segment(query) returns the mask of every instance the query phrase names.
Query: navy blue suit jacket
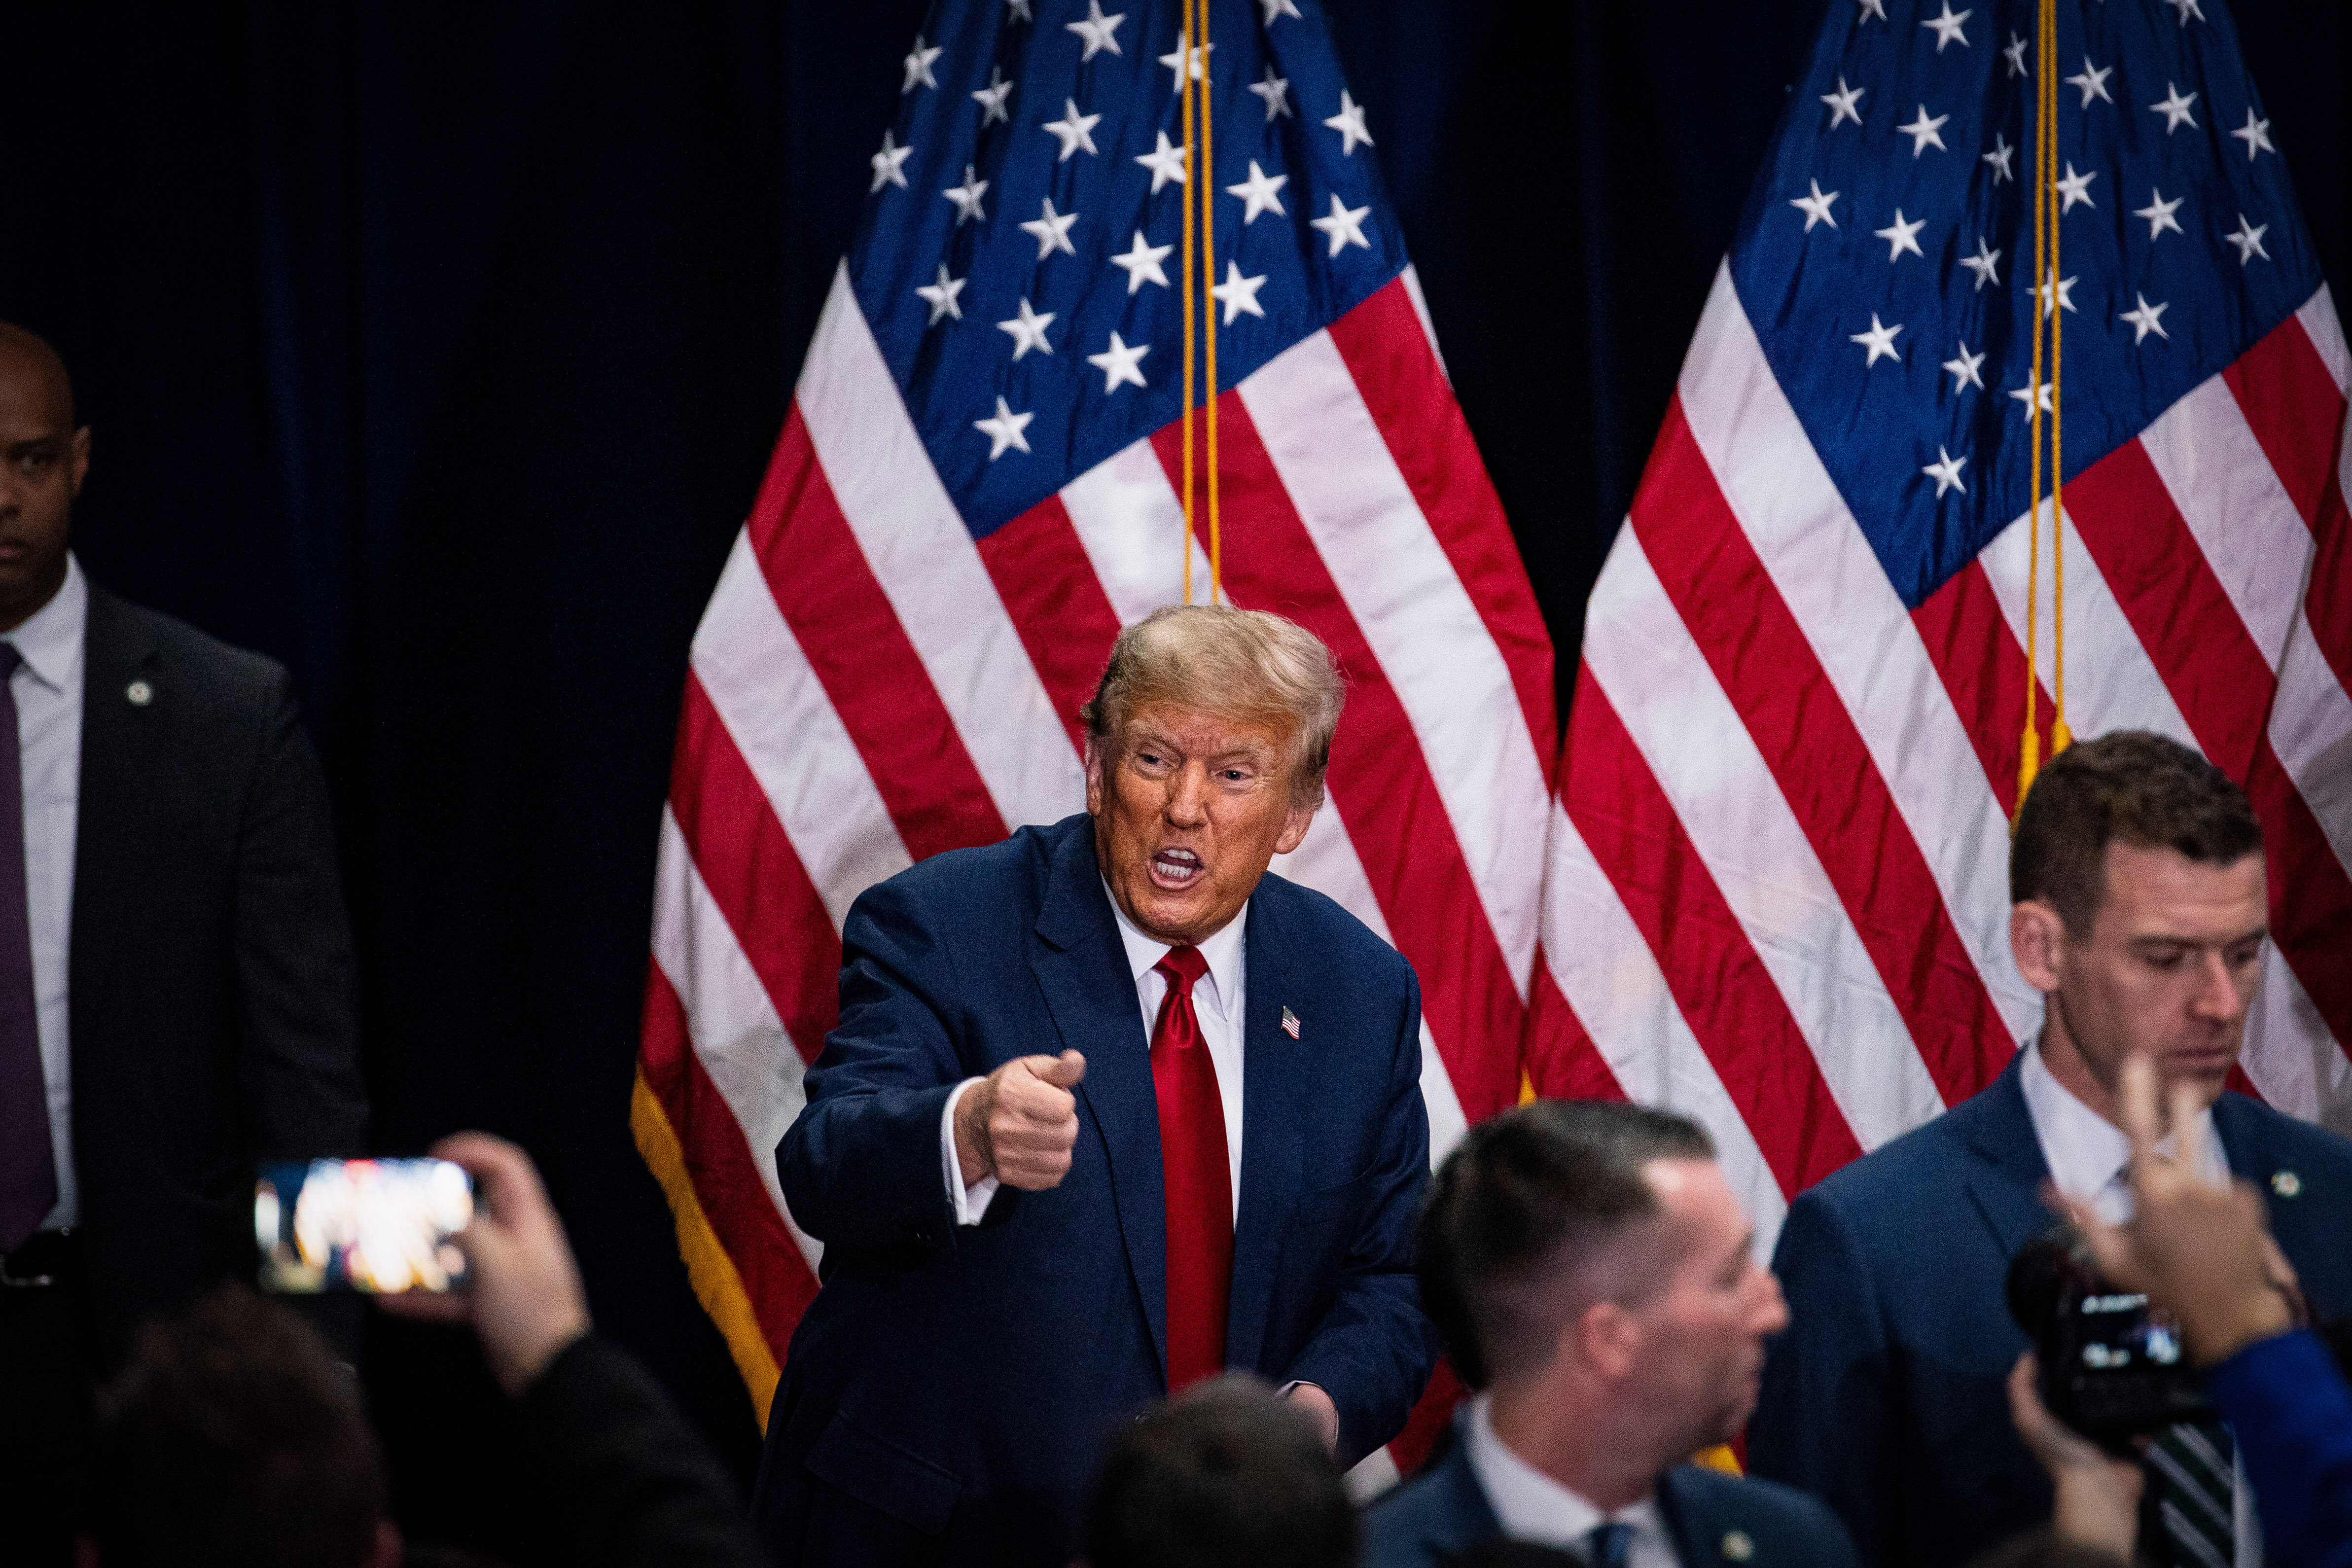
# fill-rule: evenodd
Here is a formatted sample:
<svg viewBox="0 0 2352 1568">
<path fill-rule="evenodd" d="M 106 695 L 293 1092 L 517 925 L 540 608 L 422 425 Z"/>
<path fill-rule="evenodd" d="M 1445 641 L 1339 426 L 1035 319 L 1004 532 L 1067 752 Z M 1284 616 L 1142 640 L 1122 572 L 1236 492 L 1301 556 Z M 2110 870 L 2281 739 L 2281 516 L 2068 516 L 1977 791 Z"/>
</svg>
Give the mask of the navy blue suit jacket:
<svg viewBox="0 0 2352 1568">
<path fill-rule="evenodd" d="M 1727 1563 L 1748 1568 L 1855 1568 L 1854 1551 L 1836 1516 L 1814 1499 L 1775 1483 L 1738 1479 L 1695 1465 L 1682 1465 L 1660 1478 L 1657 1493 L 1660 1514 L 1684 1568 L 1713 1568 Z M 1469 1461 L 1466 1445 L 1457 1441 L 1447 1455 L 1423 1474 L 1374 1503 L 1365 1515 L 1363 1568 L 1439 1568 L 1471 1548 L 1501 1536 L 1502 1529 Z"/>
<path fill-rule="evenodd" d="M 2010 1534 L 2047 1522 L 2051 1487 L 2012 1429 L 2003 1382 L 2028 1342 L 2005 1306 L 2006 1268 L 2019 1247 L 2054 1222 L 2038 1195 L 2048 1174 L 2013 1062 L 1991 1085 L 1957 1108 L 1839 1171 L 1797 1197 L 1780 1236 L 1774 1266 L 1789 1301 L 1792 1325 L 1768 1348 L 1760 1403 L 1748 1428 L 1748 1457 L 1753 1472 L 1796 1485 L 1827 1500 L 1844 1519 L 1865 1562 L 1891 1568 L 1958 1563 Z M 2215 1103 L 2214 1124 L 2232 1173 L 2268 1188 L 2276 1172 L 2294 1171 L 2294 1195 L 2270 1197 L 2271 1226 L 2322 1318 L 2352 1310 L 2352 1142 L 2232 1093 Z"/>
<path fill-rule="evenodd" d="M 2352 1390 L 2322 1342 L 2308 1331 L 2283 1335 L 2248 1346 L 2212 1370 L 2209 1384 L 2215 1403 L 2232 1429 L 2260 1509 L 2266 1561 L 2273 1568 L 2346 1568 L 2352 1563 Z"/>
<path fill-rule="evenodd" d="M 1165 1392 L 1165 1219 L 1157 1106 L 1138 995 L 1095 855 L 1092 819 L 1083 815 L 918 865 L 861 896 L 845 923 L 841 1021 L 807 1079 L 808 1103 L 777 1151 L 782 1186 L 797 1222 L 825 1244 L 822 1289 L 796 1331 L 772 1409 L 757 1507 L 769 1544 L 787 1564 L 925 1560 L 1066 1563 L 1086 1491 L 1108 1432 Z M 1429 1170 L 1415 977 L 1402 957 L 1325 897 L 1267 874 L 1253 892 L 1246 917 L 1243 1152 L 1226 1363 L 1275 1382 L 1313 1381 L 1338 1405 L 1344 1462 L 1393 1436 L 1423 1387 L 1436 1352 L 1412 1275 L 1412 1225 Z M 1072 1168 L 1050 1191 L 999 1190 L 980 1226 L 955 1226 L 942 1173 L 940 1124 L 951 1087 L 1014 1058 L 1070 1048 L 1087 1056 Z M 1295 1040 L 1279 1026 L 1286 1006 L 1301 1026 Z"/>
</svg>

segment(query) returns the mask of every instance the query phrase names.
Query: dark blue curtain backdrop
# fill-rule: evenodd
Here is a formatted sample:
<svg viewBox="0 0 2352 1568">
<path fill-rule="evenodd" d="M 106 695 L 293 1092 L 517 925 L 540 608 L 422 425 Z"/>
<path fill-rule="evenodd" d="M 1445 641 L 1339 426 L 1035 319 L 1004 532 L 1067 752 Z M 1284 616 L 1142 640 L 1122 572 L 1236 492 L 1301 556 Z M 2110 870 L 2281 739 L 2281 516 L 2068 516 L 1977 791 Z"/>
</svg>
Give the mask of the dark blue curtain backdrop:
<svg viewBox="0 0 2352 1568">
<path fill-rule="evenodd" d="M 149 8 L 100 3 L 10 11 L 8 89 L 0 95 L 0 313 L 51 336 L 72 363 L 97 447 L 78 541 L 91 573 L 119 590 L 291 663 L 330 765 L 363 966 L 367 1047 L 381 1146 L 407 1151 L 463 1125 L 513 1135 L 540 1159 L 581 1256 L 600 1323 L 647 1357 L 747 1483 L 757 1450 L 748 1403 L 677 1261 L 667 1212 L 625 1124 L 646 952 L 656 819 L 689 634 L 755 488 L 924 9 L 919 0 L 679 0 L 670 5 L 262 0 Z M 1634 5 L 1615 1 L 1335 0 L 1335 23 L 1460 391 L 1559 647 L 1576 647 L 1582 600 L 1629 500 L 1707 285 L 1823 0 Z M 517 1484 L 511 1422 L 462 1339 L 378 1324 L 367 1370 L 413 1533 L 536 1557 L 502 1502 Z M 2240 28 L 2340 300 L 2352 279 L 2347 185 L 2352 22 L 2334 0 L 2239 0 Z"/>
</svg>

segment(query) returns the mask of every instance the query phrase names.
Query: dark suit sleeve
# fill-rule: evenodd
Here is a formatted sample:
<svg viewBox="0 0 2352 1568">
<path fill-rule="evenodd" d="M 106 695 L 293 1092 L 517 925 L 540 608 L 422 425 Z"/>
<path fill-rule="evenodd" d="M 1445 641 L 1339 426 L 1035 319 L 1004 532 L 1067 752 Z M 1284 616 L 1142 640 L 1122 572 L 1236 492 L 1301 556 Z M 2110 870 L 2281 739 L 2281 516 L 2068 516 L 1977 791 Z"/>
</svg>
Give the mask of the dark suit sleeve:
<svg viewBox="0 0 2352 1568">
<path fill-rule="evenodd" d="M 1285 1376 L 1319 1385 L 1333 1400 L 1340 1416 L 1339 1458 L 1349 1466 L 1400 1431 L 1426 1384 L 1437 1353 L 1434 1333 L 1420 1307 L 1412 1244 L 1418 1210 L 1429 1176 L 1429 1131 L 1421 1088 L 1420 999 L 1418 985 L 1408 975 L 1405 1003 L 1391 1052 L 1375 1162 L 1362 1179 L 1370 1191 L 1358 1236 L 1346 1255 L 1335 1300 Z"/>
<path fill-rule="evenodd" d="M 2255 1343 L 2213 1368 L 2208 1380 L 2211 1397 L 2232 1429 L 2259 1506 L 2267 1562 L 2280 1568 L 2346 1568 L 2352 1563 L 2352 1392 L 2320 1341 L 2307 1332 L 2295 1332 Z"/>
<path fill-rule="evenodd" d="M 358 1056 L 354 950 L 341 893 L 330 804 L 320 763 L 298 717 L 289 676 L 273 665 L 260 693 L 261 727 L 237 821 L 231 934 L 236 1014 L 236 1083 L 247 1152 L 253 1157 L 349 1157 L 364 1152 L 369 1109 Z M 359 1301 L 328 1295 L 298 1304 L 343 1361 L 357 1364 L 362 1331 Z"/>
<path fill-rule="evenodd" d="M 1790 1484 L 1825 1501 L 1843 1520 L 1864 1563 L 1888 1563 L 1885 1507 L 1897 1438 L 1888 1341 L 1873 1281 L 1843 1212 L 1817 1188 L 1801 1194 L 1791 1206 L 1777 1244 L 1773 1266 L 1788 1301 L 1791 1325 L 1768 1349 L 1759 1403 L 1748 1429 L 1748 1463 L 1755 1475 Z"/>
<path fill-rule="evenodd" d="M 256 1153 L 289 1157 L 348 1156 L 362 1152 L 369 1110 L 358 1058 L 353 947 L 341 889 L 330 805 L 319 761 L 298 720 L 289 678 L 274 668 L 263 699 L 265 721 L 239 821 L 235 875 L 233 941 L 236 986 L 238 1079 L 247 1143 Z"/>
<path fill-rule="evenodd" d="M 830 1246 L 936 1245 L 953 1226 L 940 1147 L 940 1125 L 948 1095 L 967 1075 L 949 1030 L 958 994 L 951 963 L 926 913 L 901 885 L 887 882 L 860 896 L 845 924 L 840 1021 L 806 1079 L 808 1105 L 785 1133 L 776 1154 L 781 1184 L 794 1218 L 807 1233 Z"/>
<path fill-rule="evenodd" d="M 625 1352 L 592 1334 L 565 1349 L 524 1394 L 523 1407 L 529 1463 L 539 1482 L 543 1515 L 554 1537 L 552 1561 L 625 1568 L 656 1564 L 691 1568 L 735 1568 L 764 1563 L 751 1536 L 746 1515 L 717 1464 L 645 1370 Z"/>
</svg>

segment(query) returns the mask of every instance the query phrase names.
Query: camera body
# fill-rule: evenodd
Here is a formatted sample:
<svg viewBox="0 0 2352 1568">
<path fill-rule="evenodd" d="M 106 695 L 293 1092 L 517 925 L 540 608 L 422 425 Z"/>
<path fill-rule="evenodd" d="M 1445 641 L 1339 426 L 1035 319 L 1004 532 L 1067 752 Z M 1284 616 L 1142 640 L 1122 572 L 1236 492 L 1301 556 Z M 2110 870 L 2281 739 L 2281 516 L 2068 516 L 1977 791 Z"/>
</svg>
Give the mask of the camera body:
<svg viewBox="0 0 2352 1568">
<path fill-rule="evenodd" d="M 2078 1238 L 2061 1229 L 2038 1237 L 2020 1250 L 2008 1273 L 2007 1296 L 2012 1316 L 2034 1343 L 2042 1398 L 2053 1415 L 2077 1432 L 2111 1447 L 2179 1423 L 2213 1419 L 2201 1374 L 2188 1359 L 2177 1322 L 2138 1293 L 2119 1290 L 2098 1277 Z"/>
</svg>

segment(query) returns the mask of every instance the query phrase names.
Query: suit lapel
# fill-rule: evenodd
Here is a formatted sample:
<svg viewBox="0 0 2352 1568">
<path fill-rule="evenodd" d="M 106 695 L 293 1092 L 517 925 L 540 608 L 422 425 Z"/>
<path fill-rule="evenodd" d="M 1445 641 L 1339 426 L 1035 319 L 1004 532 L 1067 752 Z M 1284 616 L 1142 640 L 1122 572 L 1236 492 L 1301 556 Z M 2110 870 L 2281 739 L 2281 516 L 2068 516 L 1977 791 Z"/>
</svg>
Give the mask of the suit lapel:
<svg viewBox="0 0 2352 1568">
<path fill-rule="evenodd" d="M 2012 1257 L 2028 1240 L 2048 1229 L 2053 1219 L 2040 1199 L 2040 1189 L 2050 1174 L 2022 1093 L 2021 1075 L 2022 1051 L 1979 1097 L 1951 1115 L 1961 1120 L 1959 1130 L 1979 1163 L 1969 1173 L 1968 1186 L 1972 1201 L 1998 1241 L 2004 1258 Z"/>
<path fill-rule="evenodd" d="M 1077 1090 L 1103 1142 L 1121 1237 L 1164 1376 L 1166 1362 L 1166 1218 L 1156 1096 L 1135 987 L 1097 867 L 1092 837 L 1092 818 L 1081 816 L 1055 851 L 1031 950 L 1031 963 L 1064 1047 L 1079 1050 L 1087 1057 L 1087 1073 Z"/>
<path fill-rule="evenodd" d="M 2300 1272 L 2310 1268 L 2306 1260 L 2323 1258 L 2342 1246 L 2340 1226 L 2323 1223 L 2338 1215 L 2331 1202 L 2294 1201 L 2304 1197 L 2303 1174 L 2283 1169 L 2265 1132 L 2256 1104 L 2241 1095 L 2224 1092 L 2213 1105 L 2213 1126 L 2232 1177 L 2252 1183 L 2262 1191 L 2272 1234 L 2282 1250 Z"/>
<path fill-rule="evenodd" d="M 114 597 L 93 584 L 89 585 L 84 649 L 82 712 L 75 851 L 75 889 L 69 931 L 68 984 L 73 1001 L 70 1033 L 77 1041 L 101 1038 L 100 1026 L 116 953 L 119 921 L 111 918 L 136 889 L 125 886 L 141 874 L 142 784 L 154 777 L 148 762 L 159 708 L 173 697 L 155 670 L 157 649 Z M 125 695 L 132 682 L 143 679 L 152 694 L 148 703 L 135 704 Z"/>
<path fill-rule="evenodd" d="M 1244 933 L 1244 1129 L 1240 1189 L 1228 1316 L 1227 1363 L 1234 1367 L 1255 1368 L 1261 1352 L 1285 1231 L 1296 1204 L 1301 1179 L 1299 1128 L 1304 1119 L 1308 1046 L 1285 1033 L 1279 1024 L 1285 1007 L 1305 1001 L 1295 991 L 1280 927 L 1281 885 L 1271 876 L 1262 879 L 1250 901 Z"/>
<path fill-rule="evenodd" d="M 1676 1466 L 1662 1476 L 1656 1491 L 1661 1521 L 1680 1563 L 1687 1568 L 1697 1568 L 1720 1559 L 1719 1523 L 1698 1488 L 1690 1484 L 1685 1467 Z"/>
</svg>

